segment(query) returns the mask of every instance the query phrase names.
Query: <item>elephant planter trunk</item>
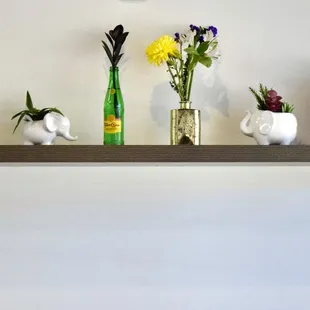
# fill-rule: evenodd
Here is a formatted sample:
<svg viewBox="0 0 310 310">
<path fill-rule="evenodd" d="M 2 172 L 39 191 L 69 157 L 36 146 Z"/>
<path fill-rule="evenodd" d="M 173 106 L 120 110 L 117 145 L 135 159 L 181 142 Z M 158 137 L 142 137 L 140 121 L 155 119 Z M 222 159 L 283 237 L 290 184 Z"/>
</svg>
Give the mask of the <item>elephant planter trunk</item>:
<svg viewBox="0 0 310 310">
<path fill-rule="evenodd" d="M 240 124 L 240 128 L 243 134 L 249 137 L 253 137 L 256 141 L 258 145 L 270 145 L 274 144 L 281 145 L 289 145 L 296 138 L 297 132 L 297 120 L 294 114 L 290 113 L 263 111 L 259 110 L 254 113 L 247 111 L 245 116 Z"/>
<path fill-rule="evenodd" d="M 23 133 L 24 141 L 24 145 L 53 145 L 55 140 L 57 136 L 63 137 L 65 139 L 69 141 L 75 141 L 79 138 L 71 136 L 70 131 L 70 122 L 68 118 L 58 113 L 51 112 L 51 113 L 46 114 L 43 120 L 34 121 L 29 118 L 25 118 L 24 129 Z"/>
</svg>

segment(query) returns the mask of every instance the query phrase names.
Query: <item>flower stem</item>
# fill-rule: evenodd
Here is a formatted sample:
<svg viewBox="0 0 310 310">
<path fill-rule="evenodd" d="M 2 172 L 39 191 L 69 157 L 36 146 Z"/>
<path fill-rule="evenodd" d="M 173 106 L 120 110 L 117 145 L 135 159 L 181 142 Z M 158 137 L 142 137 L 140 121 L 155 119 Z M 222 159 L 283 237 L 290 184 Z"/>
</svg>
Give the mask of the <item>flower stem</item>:
<svg viewBox="0 0 310 310">
<path fill-rule="evenodd" d="M 181 99 L 182 101 L 184 97 L 183 88 L 183 83 L 182 79 L 181 74 L 178 69 L 177 65 L 175 65 L 175 69 L 178 79 L 179 83 L 178 84 L 179 87 L 178 88 L 179 95 Z"/>
<path fill-rule="evenodd" d="M 186 87 L 186 100 L 189 101 L 190 101 L 191 92 L 193 79 L 194 71 L 195 70 L 191 70 L 188 75 L 188 79 Z"/>
<path fill-rule="evenodd" d="M 172 71 L 170 66 L 167 64 L 168 70 L 173 80 L 174 84 L 177 89 L 177 91 L 181 101 L 182 101 L 182 96 L 180 92 L 180 90 L 177 83 L 176 82 L 175 76 L 174 75 Z"/>
<path fill-rule="evenodd" d="M 183 52 L 183 47 L 181 42 L 180 45 L 180 67 L 181 71 L 180 80 L 182 83 L 182 101 L 184 98 L 185 92 L 184 94 L 185 89 L 184 84 L 184 69 Z"/>
</svg>

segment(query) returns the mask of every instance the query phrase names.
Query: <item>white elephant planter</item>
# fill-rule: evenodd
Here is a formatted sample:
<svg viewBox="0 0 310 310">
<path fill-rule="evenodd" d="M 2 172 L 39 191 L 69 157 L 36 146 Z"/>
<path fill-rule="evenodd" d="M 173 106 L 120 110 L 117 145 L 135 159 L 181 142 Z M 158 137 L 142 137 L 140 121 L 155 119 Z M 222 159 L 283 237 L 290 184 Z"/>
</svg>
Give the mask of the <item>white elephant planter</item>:
<svg viewBox="0 0 310 310">
<path fill-rule="evenodd" d="M 297 120 L 294 114 L 290 113 L 277 112 L 277 113 L 269 111 L 268 110 L 264 111 L 259 110 L 253 113 L 247 111 L 245 116 L 240 124 L 240 128 L 243 134 L 249 137 L 253 137 L 256 141 L 258 145 L 269 145 L 274 144 L 287 145 L 291 144 L 296 137 L 297 133 Z"/>
<path fill-rule="evenodd" d="M 68 118 L 58 113 L 51 112 L 46 114 L 43 120 L 34 121 L 29 118 L 25 118 L 24 129 L 23 131 L 24 145 L 53 145 L 55 140 L 58 135 L 69 141 L 76 141 L 78 137 L 72 137 L 70 134 L 70 122 Z"/>
</svg>

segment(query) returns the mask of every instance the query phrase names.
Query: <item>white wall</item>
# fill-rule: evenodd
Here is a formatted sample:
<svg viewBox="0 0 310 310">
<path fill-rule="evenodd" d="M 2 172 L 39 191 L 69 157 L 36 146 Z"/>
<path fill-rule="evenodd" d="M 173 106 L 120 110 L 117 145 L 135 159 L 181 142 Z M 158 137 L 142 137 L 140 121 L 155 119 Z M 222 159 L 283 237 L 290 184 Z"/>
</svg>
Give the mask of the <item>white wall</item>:
<svg viewBox="0 0 310 310">
<path fill-rule="evenodd" d="M 102 144 L 102 106 L 107 84 L 107 64 L 100 40 L 105 39 L 104 32 L 121 22 L 130 33 L 125 47 L 126 59 L 121 65 L 121 79 L 126 105 L 126 144 L 169 144 L 169 110 L 178 106 L 178 98 L 169 87 L 166 70 L 152 67 L 146 61 L 144 51 L 148 44 L 162 34 L 170 34 L 187 27 L 190 23 L 213 24 L 218 26 L 223 59 L 211 77 L 204 68 L 197 72 L 193 92 L 193 105 L 202 110 L 203 126 L 202 144 L 253 144 L 252 140 L 241 135 L 239 131 L 239 122 L 247 108 L 255 108 L 255 102 L 248 90 L 248 86 L 255 86 L 261 81 L 279 91 L 287 101 L 296 105 L 296 113 L 299 119 L 299 139 L 308 144 L 309 118 L 309 62 L 310 46 L 308 39 L 310 2 L 305 0 L 288 1 L 272 0 L 229 0 L 208 1 L 148 0 L 144 2 L 122 2 L 118 0 L 56 0 L 47 2 L 35 0 L 0 0 L 0 36 L 1 40 L 0 77 L 0 144 L 20 144 L 20 134 L 12 135 L 15 122 L 10 121 L 11 116 L 23 108 L 25 101 L 25 91 L 29 89 L 36 104 L 41 107 L 58 105 L 72 120 L 72 132 L 80 137 L 76 144 Z M 67 143 L 58 139 L 59 144 Z"/>
<path fill-rule="evenodd" d="M 207 167 L 195 166 L 179 167 L 129 166 L 113 167 L 0 167 L 0 309 L 11 310 L 85 310 L 89 309 L 128 310 L 206 310 L 289 310 L 293 309 L 308 310 L 310 306 L 310 258 L 309 197 L 310 167 Z"/>
<path fill-rule="evenodd" d="M 308 310 L 310 305 L 309 276 L 309 167 L 190 167 L 156 167 L 83 167 L 0 167 L 0 309 L 11 310 L 97 309 L 118 310 L 162 309 L 195 310 Z M 220 30 L 223 59 L 211 77 L 205 70 L 195 76 L 193 104 L 203 111 L 203 144 L 248 144 L 254 142 L 239 134 L 239 122 L 245 110 L 256 105 L 246 88 L 261 81 L 276 88 L 289 101 L 295 104 L 300 126 L 299 138 L 304 143 L 309 143 L 308 132 L 309 63 L 310 47 L 308 40 L 310 2 L 298 0 L 287 3 L 278 0 L 232 1 L 178 1 L 150 0 L 137 4 L 103 0 L 74 1 L 0 0 L 0 144 L 20 144 L 20 134 L 12 135 L 15 122 L 9 121 L 12 115 L 23 108 L 26 89 L 30 90 L 35 103 L 40 107 L 57 105 L 71 118 L 73 134 L 79 134 L 78 144 L 102 144 L 102 107 L 107 83 L 105 55 L 100 43 L 105 31 L 122 22 L 131 33 L 126 44 L 126 61 L 122 64 L 121 79 L 126 105 L 126 144 L 169 144 L 169 110 L 177 106 L 177 98 L 169 87 L 166 71 L 149 66 L 144 57 L 145 47 L 154 39 L 164 33 L 171 34 L 191 23 L 216 25 Z"/>
</svg>

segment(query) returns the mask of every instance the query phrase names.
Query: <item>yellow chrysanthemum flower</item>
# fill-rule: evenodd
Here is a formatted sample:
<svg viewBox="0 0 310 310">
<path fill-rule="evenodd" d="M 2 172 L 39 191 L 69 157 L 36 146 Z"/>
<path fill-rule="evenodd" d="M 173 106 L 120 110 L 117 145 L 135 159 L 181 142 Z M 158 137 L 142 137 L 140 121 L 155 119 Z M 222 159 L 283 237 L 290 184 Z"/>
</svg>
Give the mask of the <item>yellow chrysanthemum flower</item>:
<svg viewBox="0 0 310 310">
<path fill-rule="evenodd" d="M 146 55 L 150 64 L 156 64 L 154 65 L 160 66 L 161 64 L 169 59 L 169 55 L 171 57 L 179 57 L 179 52 L 177 48 L 177 44 L 173 38 L 167 35 L 164 35 L 149 45 L 146 50 Z"/>
</svg>

